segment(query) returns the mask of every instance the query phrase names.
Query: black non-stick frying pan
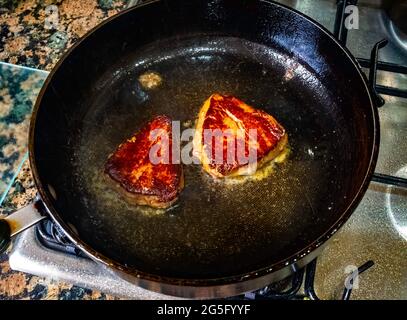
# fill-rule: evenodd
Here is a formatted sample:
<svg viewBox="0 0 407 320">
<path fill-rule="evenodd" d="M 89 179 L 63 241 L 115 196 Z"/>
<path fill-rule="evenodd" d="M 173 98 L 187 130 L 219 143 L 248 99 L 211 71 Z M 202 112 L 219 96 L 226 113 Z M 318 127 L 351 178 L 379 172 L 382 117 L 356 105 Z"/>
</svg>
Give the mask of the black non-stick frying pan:
<svg viewBox="0 0 407 320">
<path fill-rule="evenodd" d="M 163 1 L 150 2 L 128 10 L 106 21 L 89 33 L 64 56 L 49 76 L 39 96 L 33 114 L 30 133 L 30 163 L 45 211 L 63 230 L 72 241 L 90 257 L 108 266 L 131 282 L 152 290 L 187 297 L 229 296 L 264 286 L 303 266 L 316 256 L 322 246 L 350 216 L 365 192 L 375 165 L 379 142 L 377 113 L 364 77 L 353 57 L 322 27 L 302 14 L 274 2 L 249 0 Z M 213 180 L 197 165 L 185 165 L 185 187 L 176 206 L 165 212 L 130 205 L 107 186 L 102 176 L 104 162 L 116 146 L 154 116 L 164 114 L 185 124 L 193 123 L 203 102 L 214 92 L 233 95 L 273 115 L 287 130 L 292 151 L 288 161 L 263 180 L 234 184 Z M 162 85 L 154 89 L 143 89 L 138 80 L 139 76 L 151 71 L 161 74 Z"/>
</svg>

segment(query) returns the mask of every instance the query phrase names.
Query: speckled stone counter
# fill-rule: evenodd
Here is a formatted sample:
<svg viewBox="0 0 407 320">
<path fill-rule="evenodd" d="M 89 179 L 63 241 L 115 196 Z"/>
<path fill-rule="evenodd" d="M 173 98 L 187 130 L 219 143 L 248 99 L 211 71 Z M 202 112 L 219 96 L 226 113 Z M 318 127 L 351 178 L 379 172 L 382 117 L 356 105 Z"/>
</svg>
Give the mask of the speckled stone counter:
<svg viewBox="0 0 407 320">
<path fill-rule="evenodd" d="M 89 30 L 105 19 L 117 13 L 127 5 L 126 0 L 0 0 L 0 61 L 45 70 L 51 70 L 61 55 L 76 41 Z M 40 81 L 29 76 L 17 82 L 18 77 L 0 77 L 0 169 L 2 182 L 12 181 L 13 170 L 9 168 L 11 163 L 21 163 L 26 152 L 25 146 L 30 110 L 40 87 Z M 0 256 L 0 299 L 115 299 L 113 297 L 86 289 L 18 272 L 12 271 L 9 266 L 7 253 Z M 6 215 L 31 202 L 36 193 L 29 166 L 27 161 L 23 161 L 23 165 L 21 170 L 10 189 L 0 208 L 0 215 Z M 24 93 L 19 92 L 22 85 Z"/>
</svg>

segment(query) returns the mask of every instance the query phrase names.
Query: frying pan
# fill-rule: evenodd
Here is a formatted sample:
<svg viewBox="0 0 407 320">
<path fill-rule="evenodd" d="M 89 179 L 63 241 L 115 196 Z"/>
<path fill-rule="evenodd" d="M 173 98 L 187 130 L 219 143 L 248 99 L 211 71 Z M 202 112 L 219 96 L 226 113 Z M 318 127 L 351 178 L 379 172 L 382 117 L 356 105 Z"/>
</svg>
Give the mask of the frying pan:
<svg viewBox="0 0 407 320">
<path fill-rule="evenodd" d="M 367 188 L 376 163 L 379 141 L 378 114 L 365 78 L 351 54 L 320 25 L 298 12 L 271 1 L 219 0 L 203 1 L 162 1 L 149 2 L 118 14 L 92 30 L 65 54 L 49 76 L 37 100 L 32 117 L 29 146 L 30 162 L 40 199 L 32 206 L 9 217 L 0 224 L 4 235 L 14 234 L 46 216 L 51 217 L 75 245 L 92 258 L 130 282 L 148 289 L 176 296 L 191 297 L 225 297 L 256 289 L 287 276 L 316 257 L 325 243 L 351 215 Z M 105 184 L 101 173 L 107 157 L 116 147 L 155 115 L 164 114 L 185 124 L 195 121 L 203 101 L 214 92 L 232 95 L 273 115 L 285 128 L 289 136 L 291 154 L 287 162 L 275 169 L 269 177 L 240 184 L 230 184 L 212 179 L 197 165 L 185 165 L 185 187 L 176 206 L 165 212 L 129 205 Z M 150 71 L 158 73 L 163 81 L 159 87 L 149 90 L 143 88 L 138 81 L 139 76 Z M 3 237 L 2 247 L 7 245 L 7 237 Z"/>
</svg>

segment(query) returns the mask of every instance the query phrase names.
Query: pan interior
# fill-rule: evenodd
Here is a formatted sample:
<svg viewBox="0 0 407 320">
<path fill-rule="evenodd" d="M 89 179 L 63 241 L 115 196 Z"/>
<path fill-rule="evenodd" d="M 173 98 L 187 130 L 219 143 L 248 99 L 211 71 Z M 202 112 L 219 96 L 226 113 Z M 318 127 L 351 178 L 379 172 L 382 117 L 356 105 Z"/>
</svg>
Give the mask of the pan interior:
<svg viewBox="0 0 407 320">
<path fill-rule="evenodd" d="M 351 162 L 350 129 L 339 110 L 337 98 L 329 91 L 308 66 L 277 47 L 266 46 L 239 38 L 200 35 L 148 44 L 113 65 L 95 83 L 91 92 L 83 104 L 79 132 L 67 148 L 72 164 L 72 177 L 60 179 L 58 188 L 63 194 L 59 200 L 66 213 L 64 217 L 77 231 L 82 239 L 101 253 L 125 265 L 154 274 L 183 278 L 207 278 L 241 274 L 272 264 L 302 249 L 305 244 L 313 241 L 338 219 L 338 213 L 344 206 L 344 190 L 349 181 L 342 178 Z M 193 123 L 204 100 L 215 92 L 233 95 L 255 107 L 263 109 L 275 117 L 287 130 L 292 151 L 288 161 L 263 180 L 231 185 L 209 178 L 198 165 L 184 165 L 185 187 L 176 206 L 166 212 L 129 205 L 107 186 L 102 174 L 104 164 L 109 154 L 125 139 L 130 136 L 155 115 L 165 114 L 182 123 Z M 152 90 L 143 89 L 138 80 L 139 76 L 150 71 L 160 74 L 163 80 L 160 86 Z M 64 187 L 72 192 L 63 193 Z"/>
</svg>

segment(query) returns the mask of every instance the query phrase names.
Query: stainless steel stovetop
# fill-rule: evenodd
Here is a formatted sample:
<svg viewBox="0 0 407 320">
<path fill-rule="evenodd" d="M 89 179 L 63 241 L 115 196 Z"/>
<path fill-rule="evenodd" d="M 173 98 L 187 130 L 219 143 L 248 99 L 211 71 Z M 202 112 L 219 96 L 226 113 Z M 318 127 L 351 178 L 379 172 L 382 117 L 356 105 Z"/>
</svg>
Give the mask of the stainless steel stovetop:
<svg viewBox="0 0 407 320">
<path fill-rule="evenodd" d="M 375 265 L 360 276 L 352 291 L 352 299 L 407 299 L 407 189 L 372 182 L 363 200 L 350 219 L 334 237 L 318 259 L 314 287 L 319 297 L 323 299 L 338 299 L 342 295 L 345 277 L 355 266 L 359 266 L 369 260 L 373 260 Z M 37 238 L 35 228 L 31 228 L 20 235 L 14 244 L 9 263 L 13 269 L 78 285 L 122 297 L 138 299 L 164 299 L 169 297 L 144 290 L 118 278 L 107 269 L 86 258 L 74 256 L 44 247 Z M 398 70 L 402 73 L 379 71 L 377 80 L 379 85 L 403 90 L 407 90 L 407 37 L 395 29 L 382 7 L 382 1 L 359 1 L 359 29 L 348 31 L 347 46 L 357 58 L 370 59 L 370 52 L 375 43 L 384 38 L 389 39 L 389 44 L 380 51 L 380 61 L 406 66 Z M 407 100 L 395 96 L 383 95 L 386 103 L 380 110 L 381 132 L 381 148 L 376 172 L 396 176 L 407 178 Z M 303 0 L 293 1 L 285 0 L 280 2 L 302 11 L 333 31 L 337 7 L 336 0 Z M 381 88 L 380 92 L 386 92 L 386 88 Z"/>
</svg>

